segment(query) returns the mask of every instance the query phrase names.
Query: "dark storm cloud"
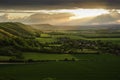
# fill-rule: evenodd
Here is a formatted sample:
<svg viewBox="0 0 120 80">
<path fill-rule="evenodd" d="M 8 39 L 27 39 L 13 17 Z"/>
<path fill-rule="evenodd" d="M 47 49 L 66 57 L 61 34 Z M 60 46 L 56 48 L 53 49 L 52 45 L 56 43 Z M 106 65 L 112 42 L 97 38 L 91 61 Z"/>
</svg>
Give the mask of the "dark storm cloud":
<svg viewBox="0 0 120 80">
<path fill-rule="evenodd" d="M 76 7 L 83 8 L 119 8 L 120 10 L 120 0 L 0 0 L 0 8 L 21 8 L 26 9 L 24 8 L 30 9 L 35 8 L 35 9 L 39 8 L 37 9 L 42 8 L 50 9 L 53 8 L 59 8 L 57 9 L 64 8 L 72 8 Z"/>
</svg>

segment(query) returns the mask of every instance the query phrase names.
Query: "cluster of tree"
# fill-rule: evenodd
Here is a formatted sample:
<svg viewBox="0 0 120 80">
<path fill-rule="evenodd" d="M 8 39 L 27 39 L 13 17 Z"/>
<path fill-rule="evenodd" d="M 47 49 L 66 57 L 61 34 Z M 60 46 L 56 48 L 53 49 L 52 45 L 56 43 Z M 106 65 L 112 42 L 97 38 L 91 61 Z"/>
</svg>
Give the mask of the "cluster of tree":
<svg viewBox="0 0 120 80">
<path fill-rule="evenodd" d="M 99 51 L 101 51 L 103 53 L 109 53 L 117 55 L 120 55 L 120 45 L 116 44 L 114 44 L 111 42 L 97 41 Z"/>
<path fill-rule="evenodd" d="M 96 42 L 84 40 L 73 40 L 67 37 L 60 37 L 62 38 L 58 38 L 57 41 L 58 42 L 54 42 L 50 44 L 54 46 L 48 46 L 51 48 L 51 52 L 60 53 L 69 53 L 73 54 L 74 53 L 75 54 L 80 53 L 85 51 L 82 50 L 87 49 L 96 50 L 97 49 L 96 46 L 97 46 Z M 75 51 L 77 50 L 80 50 L 80 52 Z M 55 45 L 56 44 L 58 45 Z"/>
<path fill-rule="evenodd" d="M 120 53 L 120 45 L 114 44 L 112 42 L 108 42 L 97 40 L 98 41 L 84 40 L 73 40 L 67 37 L 61 37 L 63 38 L 58 38 L 58 41 L 51 44 L 58 44 L 62 46 L 52 46 L 52 49 L 55 49 L 52 51 L 58 51 L 62 53 L 76 53 L 75 49 L 79 49 L 79 50 L 83 51 L 83 49 L 89 49 L 99 51 L 96 53 L 109 53 L 119 55 Z"/>
<path fill-rule="evenodd" d="M 85 38 L 120 38 L 120 35 L 113 35 L 113 36 L 109 34 L 107 35 L 103 35 L 105 34 L 101 35 L 95 35 L 97 36 L 93 35 L 94 36 L 90 35 L 91 36 L 86 35 L 82 34 L 84 35 L 80 34 L 82 35 L 78 35 Z"/>
<path fill-rule="evenodd" d="M 17 58 L 23 58 L 22 52 L 24 51 L 28 51 L 26 52 L 31 51 L 36 51 L 41 49 L 42 48 L 42 44 L 38 41 L 34 39 L 28 39 L 22 38 L 18 37 L 20 38 L 16 37 L 18 38 L 4 38 L 0 39 L 0 55 L 5 56 L 15 56 Z"/>
<path fill-rule="evenodd" d="M 67 53 L 67 54 L 71 53 L 69 54 L 80 53 L 76 51 L 76 49 L 81 50 L 81 52 L 85 49 L 87 49 L 96 50 L 98 54 L 99 53 L 109 53 L 119 55 L 120 53 L 120 46 L 118 45 L 112 44 L 111 42 L 97 41 L 81 40 L 74 40 L 67 37 L 64 37 L 58 38 L 56 42 L 46 43 L 41 43 L 38 41 L 34 39 L 27 39 L 18 37 L 16 38 L 5 38 L 0 39 L 0 55 L 5 56 L 14 56 L 13 59 L 16 58 L 20 59 L 24 58 L 22 54 L 22 52 L 34 52 L 49 53 L 63 53 L 61 54 Z"/>
</svg>

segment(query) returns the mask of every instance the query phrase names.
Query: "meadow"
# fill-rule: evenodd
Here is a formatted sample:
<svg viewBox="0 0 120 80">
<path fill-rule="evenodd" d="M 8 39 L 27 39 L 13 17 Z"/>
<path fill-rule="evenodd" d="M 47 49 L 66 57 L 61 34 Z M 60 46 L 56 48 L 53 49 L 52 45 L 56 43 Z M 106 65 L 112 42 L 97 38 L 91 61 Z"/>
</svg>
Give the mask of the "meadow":
<svg viewBox="0 0 120 80">
<path fill-rule="evenodd" d="M 0 65 L 0 80 L 120 80 L 120 64 L 120 60 L 119 56 L 111 55 L 108 54 L 104 55 L 77 55 L 74 57 L 81 59 L 81 61 L 75 61 L 77 62 L 70 61 L 66 62 L 62 61 L 54 62 L 43 62 L 39 63 L 23 64 L 4 64 Z M 86 59 L 88 60 L 85 60 Z"/>
<path fill-rule="evenodd" d="M 15 58 L 16 61 L 15 55 L 17 58 L 21 58 L 21 54 L 22 54 L 22 58 L 24 61 L 33 60 L 33 61 L 40 60 L 54 60 L 52 61 L 41 62 L 21 63 L 5 63 L 7 64 L 1 63 L 0 66 L 0 80 L 120 80 L 120 58 L 119 54 L 115 54 L 113 48 L 119 48 L 115 46 L 120 44 L 120 35 L 119 33 L 115 33 L 111 35 L 107 33 L 105 35 L 102 33 L 97 33 L 93 31 L 59 31 L 57 32 L 50 32 L 40 33 L 39 37 L 35 37 L 35 38 L 29 40 L 27 39 L 20 39 L 14 40 L 14 44 L 16 40 L 16 42 L 15 47 L 17 43 L 18 48 L 21 48 L 26 51 L 20 52 L 22 53 L 18 55 L 14 54 L 12 56 L 6 55 L 8 56 L 0 56 L 0 61 L 10 60 Z M 112 53 L 105 52 L 99 51 L 99 49 L 104 51 L 104 47 L 103 49 L 100 47 L 104 46 L 108 49 L 110 48 Z M 22 40 L 18 45 L 17 40 L 19 41 Z M 80 45 L 78 49 L 78 45 L 79 43 L 81 46 Z M 102 43 L 104 45 L 101 45 L 101 41 Z M 103 43 L 105 42 L 106 44 Z M 108 43 L 111 42 L 110 44 Z M 81 47 L 82 46 L 83 50 Z M 90 47 L 93 46 L 92 48 Z M 47 52 L 50 51 L 52 52 Z"/>
<path fill-rule="evenodd" d="M 102 32 L 97 33 L 96 31 L 59 31 L 59 33 L 55 32 L 57 33 L 51 35 L 51 33 L 45 33 L 40 35 L 43 37 L 38 38 L 40 37 L 36 38 L 36 39 L 41 42 L 45 43 L 48 42 L 48 43 L 56 41 L 57 38 L 64 37 L 68 37 L 72 39 L 79 40 L 79 39 L 86 40 L 96 41 L 99 40 L 103 41 L 108 42 L 108 41 L 113 43 L 116 44 L 120 44 L 120 33 L 113 32 L 111 33 L 106 32 L 102 33 Z"/>
<path fill-rule="evenodd" d="M 40 53 L 36 53 L 26 52 L 28 53 L 23 53 L 24 56 L 26 60 L 30 59 L 37 60 L 64 60 L 65 58 L 69 59 L 76 58 L 70 54 L 54 54 Z"/>
<path fill-rule="evenodd" d="M 59 39 L 57 38 L 62 38 L 66 37 L 71 39 L 74 40 L 81 40 L 94 41 L 98 41 L 109 42 L 113 42 L 111 43 L 115 44 L 119 45 L 120 43 L 120 39 L 119 37 L 115 37 L 117 36 L 115 35 L 120 36 L 120 34 L 119 34 L 115 32 L 112 36 L 111 38 L 111 33 L 109 34 L 106 32 L 105 36 L 109 36 L 105 38 L 105 37 L 102 38 L 103 35 L 104 37 L 103 33 L 96 33 L 96 31 L 56 31 L 58 32 L 54 32 L 42 33 L 39 35 L 41 36 L 34 39 L 38 41 L 40 41 L 38 42 L 45 44 L 43 45 L 49 44 L 49 46 L 62 46 L 59 44 L 50 44 L 55 42 Z M 57 54 L 51 53 L 52 54 L 47 53 L 31 52 L 24 52 L 22 53 L 24 57 L 27 61 L 28 59 L 39 60 L 54 60 L 52 59 L 57 60 L 62 59 L 62 60 L 66 58 L 71 59 L 69 58 L 74 58 L 74 57 L 70 55 L 72 54 L 63 54 L 55 53 Z M 96 50 L 83 49 L 83 51 L 81 52 L 78 48 L 78 50 L 76 49 L 75 51 L 79 51 L 80 52 L 92 54 L 96 53 Z M 0 56 L 0 60 L 8 60 L 12 57 L 8 56 Z"/>
</svg>

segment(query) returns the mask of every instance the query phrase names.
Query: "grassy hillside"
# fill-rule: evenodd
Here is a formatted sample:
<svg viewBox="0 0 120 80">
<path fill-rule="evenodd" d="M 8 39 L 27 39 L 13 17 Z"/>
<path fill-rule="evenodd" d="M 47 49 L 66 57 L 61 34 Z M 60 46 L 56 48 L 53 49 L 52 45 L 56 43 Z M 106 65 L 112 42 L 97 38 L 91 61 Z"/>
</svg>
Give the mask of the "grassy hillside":
<svg viewBox="0 0 120 80">
<path fill-rule="evenodd" d="M 8 37 L 15 36 L 10 33 L 5 31 L 6 30 L 0 29 L 0 36 L 2 37 L 6 36 Z"/>
<path fill-rule="evenodd" d="M 21 23 L 15 22 L 16 23 L 6 22 L 4 23 L 0 23 L 0 35 L 5 36 L 3 37 L 8 36 L 16 36 L 25 37 L 29 37 L 33 36 L 33 28 L 32 30 L 31 26 L 25 25 Z"/>
</svg>

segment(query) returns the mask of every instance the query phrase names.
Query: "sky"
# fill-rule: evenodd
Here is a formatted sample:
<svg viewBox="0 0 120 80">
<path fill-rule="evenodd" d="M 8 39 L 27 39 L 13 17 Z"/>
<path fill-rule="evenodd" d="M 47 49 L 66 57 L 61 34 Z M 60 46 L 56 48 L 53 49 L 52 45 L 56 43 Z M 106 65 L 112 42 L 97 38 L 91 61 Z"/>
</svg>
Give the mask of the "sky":
<svg viewBox="0 0 120 80">
<path fill-rule="evenodd" d="M 31 8 L 35 9 L 35 8 L 37 9 L 42 8 L 40 9 L 45 8 L 47 9 L 54 8 L 52 9 L 61 8 L 59 9 L 64 8 L 72 8 L 76 7 L 83 8 L 115 8 L 119 9 L 120 7 L 119 2 L 120 4 L 120 0 L 0 0 L 0 7 L 3 8 L 10 8 L 8 9 L 12 8 L 16 9 L 14 8 L 21 8 L 26 9 L 24 8 L 25 6 L 28 10 L 28 8 L 31 9 L 29 8 L 33 9 Z"/>
<path fill-rule="evenodd" d="M 44 24 L 61 25 L 68 25 L 66 24 L 72 25 L 97 24 L 119 24 L 120 22 L 120 0 L 0 0 L 0 22 L 20 22 L 30 24 Z"/>
</svg>

